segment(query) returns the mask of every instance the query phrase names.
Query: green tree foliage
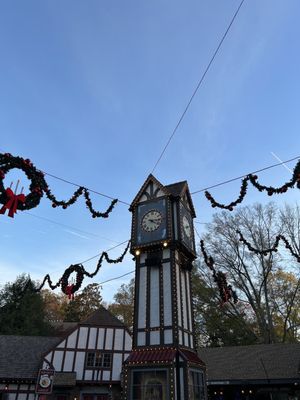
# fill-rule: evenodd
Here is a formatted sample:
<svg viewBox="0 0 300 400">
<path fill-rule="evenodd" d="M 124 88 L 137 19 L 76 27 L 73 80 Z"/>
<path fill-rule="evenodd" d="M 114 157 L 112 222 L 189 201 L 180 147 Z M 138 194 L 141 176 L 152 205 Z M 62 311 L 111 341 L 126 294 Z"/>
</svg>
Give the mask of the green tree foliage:
<svg viewBox="0 0 300 400">
<path fill-rule="evenodd" d="M 212 304 L 212 296 L 217 297 L 215 292 L 211 292 L 205 301 L 205 291 L 215 291 L 215 285 L 204 262 L 198 262 L 198 281 L 195 292 L 198 316 L 202 308 L 204 336 L 210 344 L 228 344 L 228 330 L 225 335 L 221 333 L 228 322 L 229 334 L 234 328 L 236 321 L 246 336 L 238 334 L 234 340 L 238 340 L 239 344 L 244 344 L 256 340 L 261 343 L 288 342 L 294 342 L 299 340 L 299 313 L 300 305 L 298 264 L 282 244 L 277 251 L 264 256 L 249 251 L 245 244 L 240 241 L 236 231 L 240 230 L 245 238 L 257 249 L 264 250 L 273 247 L 277 234 L 284 234 L 293 247 L 293 251 L 299 255 L 300 243 L 300 215 L 299 208 L 287 206 L 279 211 L 275 205 L 271 203 L 265 206 L 257 204 L 251 207 L 239 208 L 235 213 L 221 212 L 214 215 L 212 223 L 208 224 L 203 237 L 207 251 L 215 260 L 216 268 L 226 273 L 228 282 L 236 289 L 240 302 L 236 305 L 229 303 L 222 306 Z M 219 332 L 215 339 L 214 332 Z M 204 286 L 200 290 L 198 286 Z M 218 324 L 218 313 L 220 319 Z"/>
<path fill-rule="evenodd" d="M 91 313 L 99 308 L 102 302 L 102 299 L 100 291 L 100 287 L 97 283 L 93 283 L 88 285 L 83 289 L 81 293 L 75 296 L 74 300 L 67 302 L 62 305 L 62 313 L 65 321 L 74 322 L 78 322 L 88 317 Z"/>
<path fill-rule="evenodd" d="M 34 284 L 29 276 L 21 275 L 12 283 L 7 283 L 0 292 L 0 334 L 29 335 L 48 335 L 52 333 L 52 327 L 45 321 L 44 302 L 42 297 L 39 293 L 35 293 L 32 289 L 34 289 Z"/>
<path fill-rule="evenodd" d="M 210 347 L 244 345 L 248 345 L 257 343 L 258 339 L 255 333 L 251 322 L 246 319 L 244 313 L 240 310 L 239 312 L 240 305 L 235 305 L 237 312 L 229 309 L 227 305 L 221 306 L 217 288 L 207 274 L 207 269 L 203 266 L 203 269 L 196 263 L 192 272 L 193 298 L 196 338 L 197 337 L 199 346 Z M 201 271 L 205 271 L 205 275 L 202 275 Z"/>
<path fill-rule="evenodd" d="M 122 284 L 114 296 L 114 303 L 108 305 L 108 310 L 114 315 L 118 318 L 131 330 L 133 321 L 132 321 L 134 302 L 134 285 L 135 281 L 134 278 L 127 284 Z"/>
</svg>

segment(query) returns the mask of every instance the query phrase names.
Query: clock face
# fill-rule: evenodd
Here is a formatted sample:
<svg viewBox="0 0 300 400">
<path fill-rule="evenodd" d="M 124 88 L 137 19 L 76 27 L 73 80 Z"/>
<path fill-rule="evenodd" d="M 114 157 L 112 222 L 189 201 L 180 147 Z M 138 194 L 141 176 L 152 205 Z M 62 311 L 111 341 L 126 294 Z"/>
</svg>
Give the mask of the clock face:
<svg viewBox="0 0 300 400">
<path fill-rule="evenodd" d="M 137 207 L 136 216 L 135 231 L 136 245 L 145 245 L 150 244 L 164 240 L 167 238 L 168 230 L 167 203 L 165 198 L 161 198 L 159 199 L 142 203 Z"/>
<path fill-rule="evenodd" d="M 46 388 L 50 386 L 51 382 L 50 378 L 46 375 L 42 376 L 41 375 L 40 381 L 39 383 L 42 388 Z"/>
<path fill-rule="evenodd" d="M 162 215 L 159 211 L 154 209 L 147 212 L 146 212 L 142 218 L 141 224 L 142 228 L 145 232 L 152 232 L 156 230 L 160 227 L 161 224 L 163 219 Z"/>
<path fill-rule="evenodd" d="M 194 251 L 194 239 L 193 230 L 192 219 L 190 211 L 181 203 L 180 204 L 180 211 L 181 239 L 182 241 L 188 248 L 189 249 Z"/>
<path fill-rule="evenodd" d="M 186 236 L 190 239 L 192 236 L 192 231 L 190 223 L 187 217 L 184 215 L 182 219 L 183 229 L 184 232 Z"/>
</svg>

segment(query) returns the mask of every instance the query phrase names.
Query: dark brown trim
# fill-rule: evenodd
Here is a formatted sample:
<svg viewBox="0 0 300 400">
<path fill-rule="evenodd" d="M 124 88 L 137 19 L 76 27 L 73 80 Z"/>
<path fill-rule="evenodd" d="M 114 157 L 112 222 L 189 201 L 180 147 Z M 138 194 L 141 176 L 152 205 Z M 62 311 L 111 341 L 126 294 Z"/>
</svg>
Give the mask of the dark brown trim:
<svg viewBox="0 0 300 400">
<path fill-rule="evenodd" d="M 90 327 L 88 327 L 87 336 L 86 335 L 85 351 L 86 354 L 85 355 L 84 365 L 83 372 L 83 380 L 85 380 L 86 368 L 86 360 L 88 352 L 88 347 L 90 332 Z"/>
<path fill-rule="evenodd" d="M 178 267 L 178 274 L 180 295 L 180 299 L 181 317 L 181 325 L 180 327 L 183 331 L 184 327 L 184 321 L 183 304 L 183 293 L 181 275 L 181 267 L 178 259 L 178 263 L 176 264 Z M 182 344 L 185 345 L 185 339 L 184 334 L 180 334 L 182 335 Z"/>
<path fill-rule="evenodd" d="M 192 330 L 190 318 L 191 313 L 190 312 L 190 306 L 191 308 L 190 302 L 191 300 L 188 295 L 188 283 L 187 274 L 190 273 L 186 270 L 183 271 L 184 275 L 185 285 L 186 298 L 187 324 L 187 328 L 190 332 Z M 191 346 L 191 341 L 190 334 L 188 334 L 188 344 L 190 348 Z"/>
<path fill-rule="evenodd" d="M 27 393 L 26 400 L 30 399 L 29 398 L 30 386 L 32 385 L 28 384 Z"/>
<path fill-rule="evenodd" d="M 77 354 L 78 345 L 79 337 L 79 327 L 77 327 L 77 333 L 75 343 L 75 349 L 73 349 L 74 353 L 73 363 L 72 368 L 72 372 L 75 372 L 75 366 Z"/>
<path fill-rule="evenodd" d="M 126 342 L 126 336 L 125 329 L 123 329 L 123 333 L 122 348 L 123 349 L 122 356 L 122 365 L 123 367 L 124 360 L 125 356 L 124 358 L 125 351 L 124 353 Z"/>
<path fill-rule="evenodd" d="M 50 364 L 53 365 L 53 362 L 55 353 L 55 349 L 53 349 L 52 352 L 51 357 Z"/>
<path fill-rule="evenodd" d="M 132 348 L 136 348 L 138 344 L 138 336 L 137 331 L 138 323 L 139 303 L 139 296 L 140 276 L 140 264 L 139 262 L 140 258 L 139 256 L 137 260 L 136 258 L 135 269 L 135 285 L 134 302 L 134 306 L 133 327 L 133 335 Z"/>
<path fill-rule="evenodd" d="M 76 352 L 77 353 L 83 353 L 96 351 L 105 352 L 112 353 L 110 352 L 120 353 L 125 352 L 129 352 L 126 350 L 120 350 L 106 349 L 104 348 L 100 349 L 94 348 L 92 349 L 78 349 Z M 65 350 L 71 352 L 75 352 L 74 348 L 70 348 Z M 58 352 L 64 350 L 55 350 Z"/>
<path fill-rule="evenodd" d="M 105 352 L 106 348 L 106 344 L 107 332 L 107 328 L 104 328 L 103 344 L 103 349 Z"/>
<path fill-rule="evenodd" d="M 10 389 L 4 390 L 6 389 L 0 390 L 0 394 L 7 393 L 26 394 L 27 394 L 26 398 L 28 398 L 30 394 L 35 394 L 35 390 L 20 390 L 17 388 L 15 389 Z M 21 385 L 20 383 L 19 387 Z"/>
<path fill-rule="evenodd" d="M 87 381 L 80 380 L 76 380 L 77 384 L 85 386 L 86 384 L 90 384 L 94 385 L 96 383 L 92 380 L 85 380 Z M 120 385 L 120 380 L 115 380 L 111 381 L 107 380 L 103 381 L 104 380 L 100 380 L 99 383 L 105 383 L 115 385 Z M 85 393 L 88 394 L 94 394 L 92 393 Z M 99 394 L 101 394 L 100 392 Z M 105 394 L 104 392 L 103 394 Z"/>
<path fill-rule="evenodd" d="M 160 320 L 160 344 L 163 345 L 164 343 L 164 289 L 163 270 L 163 266 L 161 267 L 159 271 L 159 300 Z"/>
<path fill-rule="evenodd" d="M 64 369 L 65 359 L 66 355 L 67 339 L 66 337 L 65 342 L 63 349 L 64 351 L 62 362 L 61 371 L 65 370 Z"/>
<path fill-rule="evenodd" d="M 193 349 L 197 349 L 198 345 L 197 344 L 197 340 L 195 332 L 195 322 L 194 309 L 193 292 L 192 282 L 191 273 L 189 273 L 189 282 L 190 292 L 191 308 L 192 326 L 193 347 Z"/>
<path fill-rule="evenodd" d="M 116 331 L 114 328 L 113 332 L 112 347 L 113 353 L 111 359 L 110 374 L 110 382 L 112 379 L 112 373 L 113 369 L 114 357 L 115 351 L 114 353 L 115 341 L 115 337 Z"/>
<path fill-rule="evenodd" d="M 171 293 L 172 299 L 171 304 L 173 320 L 173 344 L 178 346 L 179 344 L 179 336 L 178 323 L 179 325 L 178 316 L 177 291 L 176 258 L 176 250 L 172 248 L 172 255 L 171 259 L 172 259 L 170 266 L 171 280 Z"/>
<path fill-rule="evenodd" d="M 20 388 L 20 384 L 17 384 L 16 395 L 15 400 L 18 400 Z"/>
<path fill-rule="evenodd" d="M 150 287 L 151 282 L 150 279 L 151 279 L 150 275 L 151 269 L 150 267 L 144 267 L 147 268 L 146 275 L 146 331 L 146 335 L 145 342 L 146 346 L 149 346 L 150 344 L 150 334 L 149 330 L 150 326 L 150 304 L 151 306 L 150 300 L 151 290 L 150 292 L 151 285 Z"/>
</svg>

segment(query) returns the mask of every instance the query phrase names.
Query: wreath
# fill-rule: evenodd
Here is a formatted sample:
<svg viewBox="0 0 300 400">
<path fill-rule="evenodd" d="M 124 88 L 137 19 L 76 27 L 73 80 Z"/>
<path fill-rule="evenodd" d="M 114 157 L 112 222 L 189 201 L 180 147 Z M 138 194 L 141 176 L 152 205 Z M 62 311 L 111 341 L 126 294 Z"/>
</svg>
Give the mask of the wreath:
<svg viewBox="0 0 300 400">
<path fill-rule="evenodd" d="M 4 205 L 0 210 L 0 214 L 4 214 L 7 209 L 9 211 L 8 215 L 13 218 L 17 210 L 30 210 L 38 205 L 44 193 L 48 199 L 52 201 L 52 206 L 55 207 L 59 206 L 65 209 L 74 204 L 82 194 L 85 198 L 85 203 L 93 218 L 108 218 L 111 212 L 118 201 L 117 199 L 112 199 L 111 203 L 105 212 L 101 212 L 94 209 L 90 196 L 89 190 L 83 186 L 79 187 L 68 200 L 58 200 L 54 194 L 53 195 L 44 177 L 44 173 L 36 168 L 29 159 L 25 159 L 21 157 L 12 156 L 10 153 L 0 154 L 0 203 Z M 14 168 L 22 170 L 31 182 L 29 189 L 30 193 L 25 195 L 21 192 L 20 194 L 14 193 L 11 188 L 5 188 L 3 181 L 7 172 Z"/>
<path fill-rule="evenodd" d="M 47 185 L 44 178 L 44 174 L 33 165 L 29 159 L 24 159 L 20 157 L 15 157 L 8 153 L 0 154 L 0 202 L 3 206 L 0 213 L 4 214 L 6 210 L 9 210 L 9 216 L 13 217 L 17 210 L 30 210 L 38 205 L 43 195 L 43 191 L 47 188 Z M 31 182 L 29 188 L 29 194 L 26 195 L 22 193 L 18 194 L 13 192 L 11 188 L 5 188 L 3 180 L 4 180 L 6 174 L 11 170 L 16 168 L 20 169 L 25 173 L 27 177 Z"/>
<path fill-rule="evenodd" d="M 69 299 L 73 299 L 74 297 L 74 293 L 81 287 L 84 277 L 84 269 L 82 265 L 80 264 L 74 264 L 76 265 L 71 265 L 65 270 L 60 282 L 61 284 L 61 289 L 64 294 L 68 295 Z M 76 272 L 76 280 L 75 284 L 69 284 L 69 279 L 70 275 L 74 272 Z"/>
</svg>

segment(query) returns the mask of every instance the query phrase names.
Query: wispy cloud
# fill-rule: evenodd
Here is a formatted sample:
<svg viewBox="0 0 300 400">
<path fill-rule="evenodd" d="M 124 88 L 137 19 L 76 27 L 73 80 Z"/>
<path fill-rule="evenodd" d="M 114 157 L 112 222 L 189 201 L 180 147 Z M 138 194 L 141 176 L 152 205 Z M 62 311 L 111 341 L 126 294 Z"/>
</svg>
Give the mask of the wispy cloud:
<svg viewBox="0 0 300 400">
<path fill-rule="evenodd" d="M 84 235 L 78 233 L 74 231 L 68 229 L 64 229 L 64 231 L 73 235 L 84 239 L 90 240 L 92 239 Z"/>
</svg>

